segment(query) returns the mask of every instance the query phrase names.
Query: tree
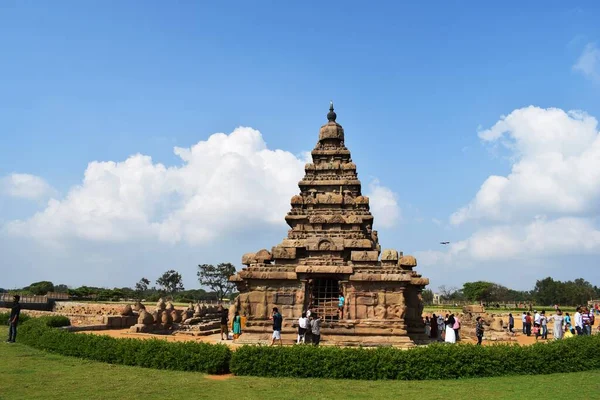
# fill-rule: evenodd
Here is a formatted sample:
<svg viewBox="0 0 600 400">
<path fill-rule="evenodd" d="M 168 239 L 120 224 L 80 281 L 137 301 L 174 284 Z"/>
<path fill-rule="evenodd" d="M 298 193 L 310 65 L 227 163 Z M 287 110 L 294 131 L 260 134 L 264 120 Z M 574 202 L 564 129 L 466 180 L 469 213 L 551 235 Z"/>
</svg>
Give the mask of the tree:
<svg viewBox="0 0 600 400">
<path fill-rule="evenodd" d="M 492 290 L 495 284 L 490 282 L 480 281 L 470 282 L 464 283 L 462 291 L 464 295 L 468 300 L 473 301 L 484 301 L 486 302 L 492 300 Z"/>
<path fill-rule="evenodd" d="M 61 293 L 67 293 L 68 291 L 68 286 L 64 284 L 54 285 L 54 292 Z"/>
<path fill-rule="evenodd" d="M 441 285 L 438 289 L 438 290 L 440 294 L 440 299 L 446 301 L 462 301 L 464 296 L 462 292 L 455 287 L 446 288 L 446 286 L 445 285 Z"/>
<path fill-rule="evenodd" d="M 230 263 L 221 263 L 216 266 L 209 264 L 198 265 L 199 269 L 197 273 L 198 279 L 200 284 L 208 287 L 217 294 L 218 300 L 221 300 L 229 294 L 235 289 L 235 285 L 231 282 L 229 282 L 229 277 L 237 272 L 234 265 Z"/>
<path fill-rule="evenodd" d="M 147 278 L 143 277 L 144 278 L 141 278 L 139 282 L 136 283 L 135 288 L 136 293 L 137 291 L 138 297 L 139 299 L 143 299 L 144 295 L 148 290 L 148 289 L 150 282 Z"/>
<path fill-rule="evenodd" d="M 427 304 L 432 304 L 433 302 L 434 295 L 432 290 L 428 289 L 426 289 L 422 291 L 422 298 L 424 303 Z"/>
<path fill-rule="evenodd" d="M 30 292 L 35 295 L 45 295 L 49 292 L 53 292 L 54 290 L 54 285 L 52 282 L 46 281 L 39 281 L 41 282 L 36 282 L 31 284 L 26 290 Z"/>
<path fill-rule="evenodd" d="M 174 270 L 170 270 L 165 272 L 162 276 L 158 278 L 156 282 L 163 290 L 165 292 L 170 295 L 179 291 L 184 290 L 182 282 L 182 277 L 179 273 Z"/>
</svg>

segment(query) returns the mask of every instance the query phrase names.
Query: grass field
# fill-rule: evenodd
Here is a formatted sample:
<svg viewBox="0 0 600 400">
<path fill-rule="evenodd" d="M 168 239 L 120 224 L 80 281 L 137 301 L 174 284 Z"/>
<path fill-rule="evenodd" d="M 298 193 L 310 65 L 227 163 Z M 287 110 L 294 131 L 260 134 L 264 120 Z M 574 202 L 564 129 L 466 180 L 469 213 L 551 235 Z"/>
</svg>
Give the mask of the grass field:
<svg viewBox="0 0 600 400">
<path fill-rule="evenodd" d="M 321 379 L 283 379 L 225 376 L 208 376 L 196 373 L 166 371 L 113 365 L 50 354 L 19 344 L 0 343 L 0 400 L 17 399 L 87 399 L 145 399 L 191 398 L 198 399 L 348 399 L 447 399 L 478 398 L 511 399 L 534 398 L 555 393 L 572 393 L 581 382 L 585 382 L 585 399 L 600 399 L 600 370 L 581 373 L 456 380 L 448 381 L 374 381 L 325 380 Z M 6 328 L 0 328 L 0 338 L 7 334 Z"/>
</svg>

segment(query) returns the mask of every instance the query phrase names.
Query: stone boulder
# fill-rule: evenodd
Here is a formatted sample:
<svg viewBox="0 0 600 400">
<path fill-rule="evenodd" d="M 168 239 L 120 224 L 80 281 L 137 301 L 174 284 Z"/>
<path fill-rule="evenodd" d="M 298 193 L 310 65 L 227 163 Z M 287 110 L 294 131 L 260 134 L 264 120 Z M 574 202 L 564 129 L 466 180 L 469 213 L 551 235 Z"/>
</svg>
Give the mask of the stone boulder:
<svg viewBox="0 0 600 400">
<path fill-rule="evenodd" d="M 162 312 L 161 315 L 161 322 L 164 326 L 168 326 L 172 324 L 173 323 L 173 319 L 170 312 Z"/>
<path fill-rule="evenodd" d="M 138 319 L 138 324 L 149 325 L 153 324 L 154 322 L 154 320 L 153 315 L 144 310 L 140 312 Z"/>
<path fill-rule="evenodd" d="M 469 305 L 463 307 L 463 313 L 484 313 L 485 311 L 484 307 L 480 305 Z"/>
<path fill-rule="evenodd" d="M 182 314 L 177 310 L 172 310 L 171 313 L 171 317 L 173 322 L 176 323 L 180 323 L 182 320 Z"/>
<path fill-rule="evenodd" d="M 170 311 L 174 310 L 174 306 L 171 301 L 167 301 L 164 310 L 169 311 Z"/>
<path fill-rule="evenodd" d="M 121 311 L 120 315 L 123 316 L 132 316 L 133 314 L 133 310 L 131 306 L 131 305 L 127 304 L 129 305 L 125 305 Z"/>
<path fill-rule="evenodd" d="M 158 302 L 157 303 L 156 308 L 159 310 L 164 310 L 166 306 L 165 302 L 163 298 L 159 298 Z"/>
</svg>

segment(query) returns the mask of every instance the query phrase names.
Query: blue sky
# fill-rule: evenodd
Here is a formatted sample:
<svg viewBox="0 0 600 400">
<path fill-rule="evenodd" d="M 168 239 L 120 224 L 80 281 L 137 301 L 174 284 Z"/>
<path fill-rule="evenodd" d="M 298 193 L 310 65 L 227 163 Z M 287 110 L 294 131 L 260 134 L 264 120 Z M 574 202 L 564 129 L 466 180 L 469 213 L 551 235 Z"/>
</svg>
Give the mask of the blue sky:
<svg viewBox="0 0 600 400">
<path fill-rule="evenodd" d="M 583 1 L 577 6 L 559 2 L 506 2 L 493 6 L 472 2 L 442 2 L 428 6 L 388 1 L 375 6 L 362 2 L 227 2 L 222 5 L 181 2 L 36 2 L 4 1 L 0 8 L 0 179 L 5 179 L 0 197 L 1 287 L 22 286 L 41 278 L 69 284 L 133 285 L 142 275 L 154 279 L 167 268 L 181 269 L 187 287 L 195 287 L 195 264 L 207 262 L 240 261 L 241 254 L 277 244 L 286 233 L 286 227 L 268 220 L 265 227 L 257 227 L 265 217 L 254 215 L 246 227 L 224 228 L 210 240 L 184 234 L 180 222 L 160 238 L 139 227 L 123 229 L 121 215 L 98 235 L 82 234 L 95 211 L 82 206 L 70 220 L 50 215 L 49 201 L 55 200 L 65 213 L 85 201 L 76 199 L 90 161 L 121 162 L 138 153 L 152 157 L 151 165 L 178 168 L 188 164 L 172 148 L 189 148 L 219 132 L 229 134 L 241 125 L 261 132 L 256 145 L 300 156 L 315 145 L 319 126 L 324 123 L 329 100 L 333 100 L 365 190 L 390 202 L 401 216 L 378 226 L 388 216 L 374 212 L 381 245 L 422 256 L 419 270 L 437 285 L 458 286 L 467 280 L 490 279 L 519 288 L 530 288 L 536 279 L 551 275 L 562 280 L 584 276 L 599 285 L 597 229 L 597 180 L 566 189 L 570 198 L 581 198 L 584 205 L 556 202 L 536 210 L 513 199 L 528 197 L 504 195 L 494 207 L 512 216 L 504 220 L 482 205 L 466 219 L 452 221 L 451 215 L 472 203 L 489 176 L 508 176 L 520 160 L 538 160 L 537 150 L 524 157 L 517 131 L 539 144 L 544 142 L 544 127 L 564 122 L 565 136 L 573 129 L 567 110 L 582 110 L 592 119 L 600 117 L 599 5 Z M 497 231 L 518 239 L 538 221 L 569 223 L 568 233 L 594 239 L 582 246 L 580 240 L 555 252 L 556 245 L 523 238 L 526 247 L 507 250 L 505 256 L 486 257 L 487 250 L 469 239 Z M 164 189 L 141 220 L 154 222 L 182 207 L 183 200 L 169 200 L 173 189 Z M 283 177 L 277 177 L 287 189 L 274 193 L 271 184 L 261 188 L 268 208 L 279 211 L 282 223 L 289 197 L 296 189 Z M 515 111 L 515 122 L 504 137 L 518 146 L 505 146 L 505 139 L 486 140 L 478 135 Z M 578 157 L 595 141 L 569 135 L 583 143 Z M 281 161 L 293 171 L 300 163 L 285 157 Z M 244 180 L 231 185 L 235 193 L 244 193 Z M 14 185 L 34 185 L 24 192 L 10 190 Z M 448 240 L 459 247 L 439 248 L 440 240 Z M 209 175 L 210 165 L 191 172 Z M 203 211 L 196 223 L 203 224 L 210 212 Z M 549 108 L 565 111 L 554 120 Z M 503 248 L 499 241 L 486 241 L 488 246 Z M 267 180 L 281 168 L 277 167 L 264 175 Z M 206 199 L 202 186 L 193 193 Z M 224 208 L 222 218 L 237 214 Z M 242 208 L 251 213 L 261 213 L 260 208 Z M 93 202 L 95 190 L 83 197 Z M 102 182 L 103 190 L 110 192 L 110 183 Z M 544 237 L 564 231 L 550 229 Z M 573 181 L 563 174 L 557 182 Z"/>
</svg>

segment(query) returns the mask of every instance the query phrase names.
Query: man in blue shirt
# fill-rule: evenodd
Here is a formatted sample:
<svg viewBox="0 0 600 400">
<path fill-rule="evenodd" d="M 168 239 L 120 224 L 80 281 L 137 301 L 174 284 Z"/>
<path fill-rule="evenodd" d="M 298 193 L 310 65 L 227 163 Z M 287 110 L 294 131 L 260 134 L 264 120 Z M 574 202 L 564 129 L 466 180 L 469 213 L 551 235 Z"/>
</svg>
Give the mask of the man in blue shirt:
<svg viewBox="0 0 600 400">
<path fill-rule="evenodd" d="M 10 343 L 14 343 L 16 339 L 17 331 L 17 326 L 21 309 L 21 305 L 19 304 L 20 298 L 19 294 L 13 297 L 13 306 L 11 307 L 11 311 L 9 321 L 9 336 L 7 342 Z"/>
<path fill-rule="evenodd" d="M 273 310 L 271 318 L 269 318 L 273 320 L 273 331 L 271 347 L 273 344 L 274 346 L 275 340 L 279 340 L 279 344 L 281 347 L 282 343 L 281 334 L 282 327 L 282 323 L 283 319 L 281 314 L 279 312 L 277 307 L 274 307 Z"/>
<path fill-rule="evenodd" d="M 345 302 L 345 299 L 342 292 L 340 292 L 339 297 L 338 307 L 339 311 L 340 319 L 343 319 L 343 310 Z"/>
</svg>

